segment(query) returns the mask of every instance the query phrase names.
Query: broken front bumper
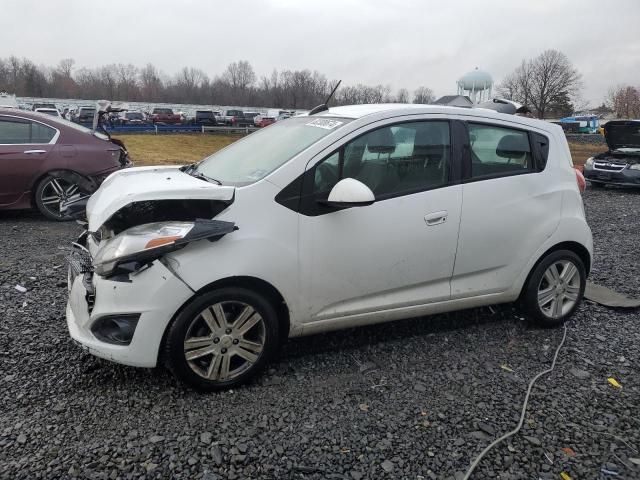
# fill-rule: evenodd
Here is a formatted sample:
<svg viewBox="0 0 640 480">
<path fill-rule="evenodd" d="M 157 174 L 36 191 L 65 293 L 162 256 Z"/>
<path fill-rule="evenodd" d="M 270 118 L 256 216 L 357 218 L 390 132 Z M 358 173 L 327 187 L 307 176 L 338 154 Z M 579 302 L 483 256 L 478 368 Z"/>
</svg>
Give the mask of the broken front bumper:
<svg viewBox="0 0 640 480">
<path fill-rule="evenodd" d="M 171 273 L 161 262 L 155 261 L 150 267 L 131 275 L 128 281 L 119 281 L 102 278 L 91 271 L 91 256 L 82 246 L 76 245 L 69 260 L 69 298 L 66 309 L 67 324 L 71 337 L 92 354 L 115 362 L 133 366 L 146 367 L 155 367 L 164 332 L 175 313 L 194 293 Z M 99 340 L 92 330 L 96 323 L 108 317 L 114 318 L 135 316 L 138 320 L 129 345 L 119 345 Z"/>
</svg>

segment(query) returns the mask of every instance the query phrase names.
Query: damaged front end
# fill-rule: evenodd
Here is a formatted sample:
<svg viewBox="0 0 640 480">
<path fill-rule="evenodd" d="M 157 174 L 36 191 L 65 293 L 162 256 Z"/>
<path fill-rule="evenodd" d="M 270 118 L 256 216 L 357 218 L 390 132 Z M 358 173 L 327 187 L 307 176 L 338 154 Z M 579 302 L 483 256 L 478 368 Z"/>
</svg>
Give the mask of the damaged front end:
<svg viewBox="0 0 640 480">
<path fill-rule="evenodd" d="M 193 221 L 174 221 L 147 223 L 131 227 L 123 231 L 106 241 L 102 241 L 92 261 L 92 265 L 96 274 L 106 278 L 118 277 L 123 280 L 128 280 L 129 275 L 149 266 L 156 260 L 168 253 L 184 248 L 189 243 L 201 240 L 217 241 L 225 235 L 237 229 L 233 222 L 203 219 L 197 219 Z"/>
</svg>

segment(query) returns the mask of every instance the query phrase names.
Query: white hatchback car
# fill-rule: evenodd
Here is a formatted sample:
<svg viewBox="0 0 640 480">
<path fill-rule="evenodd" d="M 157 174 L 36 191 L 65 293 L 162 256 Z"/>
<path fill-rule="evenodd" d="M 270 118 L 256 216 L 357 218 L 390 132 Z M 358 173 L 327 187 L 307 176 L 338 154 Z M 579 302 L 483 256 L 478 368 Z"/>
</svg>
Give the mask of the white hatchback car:
<svg viewBox="0 0 640 480">
<path fill-rule="evenodd" d="M 95 355 L 124 364 L 149 368 L 165 362 L 179 379 L 200 389 L 214 390 L 238 385 L 257 373 L 286 338 L 430 314 L 519 300 L 528 317 L 544 325 L 558 325 L 573 314 L 581 300 L 592 258 L 592 240 L 566 139 L 559 125 L 480 109 L 416 105 L 383 104 L 332 108 L 309 116 L 295 117 L 252 134 L 190 167 L 147 167 L 124 169 L 109 176 L 87 203 L 88 230 L 79 239 L 70 258 L 70 294 L 66 316 L 71 336 Z"/>
</svg>

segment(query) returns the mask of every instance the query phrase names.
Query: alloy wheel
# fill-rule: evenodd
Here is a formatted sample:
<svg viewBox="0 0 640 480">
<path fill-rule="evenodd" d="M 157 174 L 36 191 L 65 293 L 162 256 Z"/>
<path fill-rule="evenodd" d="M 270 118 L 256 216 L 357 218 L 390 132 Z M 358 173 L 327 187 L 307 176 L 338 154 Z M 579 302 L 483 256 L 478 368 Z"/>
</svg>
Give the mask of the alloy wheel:
<svg viewBox="0 0 640 480">
<path fill-rule="evenodd" d="M 578 269 L 572 261 L 568 260 L 562 260 L 553 263 L 548 267 L 543 276 L 538 287 L 537 298 L 538 296 L 538 305 L 543 314 L 549 318 L 558 319 L 569 313 L 579 299 L 581 284 L 581 277 Z"/>
<path fill-rule="evenodd" d="M 202 378 L 214 381 L 229 381 L 239 376 L 257 362 L 264 349 L 266 334 L 266 326 L 263 318 L 252 306 L 246 303 L 234 300 L 216 303 L 206 308 L 193 320 L 186 333 L 184 343 L 184 354 L 189 367 Z"/>
<path fill-rule="evenodd" d="M 77 185 L 59 178 L 51 178 L 44 186 L 41 191 L 40 202 L 43 207 L 54 216 L 62 218 L 64 215 L 61 210 L 61 205 L 79 190 Z"/>
</svg>

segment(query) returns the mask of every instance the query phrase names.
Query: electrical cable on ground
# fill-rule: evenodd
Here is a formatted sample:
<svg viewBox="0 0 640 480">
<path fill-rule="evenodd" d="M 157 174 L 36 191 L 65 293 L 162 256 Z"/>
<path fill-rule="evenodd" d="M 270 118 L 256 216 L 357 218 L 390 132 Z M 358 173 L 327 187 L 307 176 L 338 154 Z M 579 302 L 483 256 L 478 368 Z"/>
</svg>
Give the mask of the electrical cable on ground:
<svg viewBox="0 0 640 480">
<path fill-rule="evenodd" d="M 567 334 L 567 327 L 565 322 L 563 336 L 555 352 L 551 367 L 539 373 L 531 379 L 525 397 L 519 422 L 515 429 L 507 433 L 495 440 L 484 449 L 476 458 L 472 463 L 463 478 L 463 480 L 469 480 L 473 472 L 487 453 L 500 443 L 518 433 L 523 425 L 530 395 L 532 388 L 535 383 L 540 377 L 553 371 L 560 351 L 565 342 Z"/>
</svg>

